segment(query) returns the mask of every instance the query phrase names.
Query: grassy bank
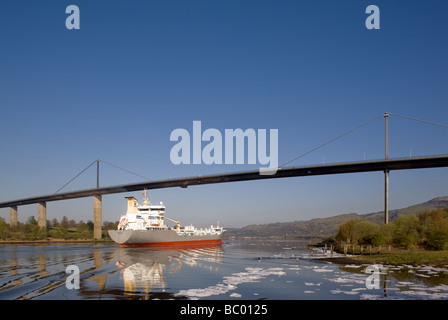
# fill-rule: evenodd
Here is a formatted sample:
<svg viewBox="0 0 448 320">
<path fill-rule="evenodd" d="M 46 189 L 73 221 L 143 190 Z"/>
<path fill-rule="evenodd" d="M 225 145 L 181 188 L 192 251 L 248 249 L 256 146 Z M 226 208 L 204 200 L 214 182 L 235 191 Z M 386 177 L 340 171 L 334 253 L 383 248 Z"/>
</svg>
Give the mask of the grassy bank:
<svg viewBox="0 0 448 320">
<path fill-rule="evenodd" d="M 91 240 L 86 239 L 70 240 L 64 239 L 46 238 L 48 239 L 40 240 L 0 240 L 0 245 L 25 245 L 30 244 L 28 245 L 35 244 L 102 244 L 115 243 L 113 240 L 109 239 L 102 239 L 98 240 L 90 239 Z"/>
<path fill-rule="evenodd" d="M 18 222 L 16 226 L 11 226 L 2 219 L 0 217 L 0 243 L 29 243 L 62 242 L 96 242 L 93 239 L 93 233 L 94 225 L 92 221 L 85 223 L 81 221 L 77 223 L 73 220 L 68 220 L 68 218 L 64 216 L 61 222 L 56 219 L 47 222 L 46 227 L 39 227 L 36 220 L 32 215 L 25 223 Z M 111 240 L 108 234 L 108 230 L 116 229 L 116 223 L 104 221 L 102 228 L 102 240 Z"/>
</svg>

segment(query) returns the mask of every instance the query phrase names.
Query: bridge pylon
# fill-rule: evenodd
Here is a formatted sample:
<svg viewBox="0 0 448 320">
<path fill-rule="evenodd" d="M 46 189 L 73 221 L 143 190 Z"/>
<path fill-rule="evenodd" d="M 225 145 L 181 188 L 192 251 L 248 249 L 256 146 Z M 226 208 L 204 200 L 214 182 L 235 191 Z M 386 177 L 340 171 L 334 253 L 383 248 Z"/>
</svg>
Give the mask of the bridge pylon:
<svg viewBox="0 0 448 320">
<path fill-rule="evenodd" d="M 385 171 L 384 169 L 385 184 L 384 193 L 385 191 L 384 198 L 384 207 L 385 205 L 384 212 L 384 220 L 385 224 L 388 224 L 389 220 L 389 171 L 387 168 Z M 385 112 L 387 113 L 384 113 L 385 123 L 385 160 L 388 160 L 388 121 L 389 113 Z"/>
<path fill-rule="evenodd" d="M 46 202 L 38 202 L 38 226 L 42 228 L 46 228 L 47 224 L 46 223 L 47 219 L 46 208 Z"/>
<path fill-rule="evenodd" d="M 98 194 L 94 196 L 94 239 L 101 239 L 102 237 L 102 195 Z"/>
<path fill-rule="evenodd" d="M 15 205 L 14 205 L 10 207 L 10 227 L 16 227 L 18 223 L 18 207 Z"/>
</svg>

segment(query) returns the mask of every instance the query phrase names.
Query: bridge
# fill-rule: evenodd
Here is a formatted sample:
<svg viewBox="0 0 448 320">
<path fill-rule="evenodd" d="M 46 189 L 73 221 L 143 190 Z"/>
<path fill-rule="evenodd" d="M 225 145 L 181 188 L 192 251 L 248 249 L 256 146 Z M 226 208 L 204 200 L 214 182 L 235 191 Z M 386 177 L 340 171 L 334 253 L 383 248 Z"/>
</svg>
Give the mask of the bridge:
<svg viewBox="0 0 448 320">
<path fill-rule="evenodd" d="M 10 226 L 16 225 L 18 220 L 18 206 L 38 204 L 38 226 L 46 227 L 46 202 L 89 197 L 94 197 L 94 239 L 101 239 L 102 211 L 102 195 L 114 194 L 135 191 L 178 187 L 185 188 L 191 186 L 232 182 L 309 176 L 381 171 L 385 172 L 385 182 L 384 186 L 385 194 L 385 223 L 388 223 L 389 181 L 389 171 L 443 167 L 448 167 L 448 155 L 431 156 L 408 158 L 388 159 L 388 130 L 387 119 L 389 114 L 385 112 L 384 117 L 386 121 L 385 142 L 385 160 L 350 162 L 334 164 L 328 164 L 309 166 L 284 167 L 285 165 L 326 145 L 365 125 L 378 118 L 379 116 L 301 155 L 279 167 L 275 174 L 269 175 L 261 175 L 259 171 L 250 171 L 172 179 L 152 181 L 104 187 L 99 187 L 99 160 L 94 161 L 90 166 L 83 170 L 80 174 L 97 162 L 97 188 L 62 193 L 58 193 L 62 188 L 54 194 L 27 198 L 0 203 L 0 208 L 10 208 Z M 439 125 L 431 122 L 410 118 L 432 124 Z M 79 174 L 69 181 L 66 185 L 76 178 Z"/>
</svg>

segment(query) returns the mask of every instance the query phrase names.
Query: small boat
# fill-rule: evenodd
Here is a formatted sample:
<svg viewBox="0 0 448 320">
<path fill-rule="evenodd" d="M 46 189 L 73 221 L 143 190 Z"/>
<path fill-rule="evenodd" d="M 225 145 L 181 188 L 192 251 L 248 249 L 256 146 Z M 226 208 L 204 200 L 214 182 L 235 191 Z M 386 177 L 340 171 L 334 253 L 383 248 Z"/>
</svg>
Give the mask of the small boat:
<svg viewBox="0 0 448 320">
<path fill-rule="evenodd" d="M 133 197 L 126 197 L 128 203 L 126 215 L 121 216 L 117 230 L 108 230 L 109 234 L 112 239 L 123 247 L 132 246 L 145 246 L 152 247 L 173 246 L 218 244 L 223 242 L 221 238 L 225 230 L 219 226 L 219 221 L 216 227 L 203 228 L 199 229 L 191 225 L 185 226 L 181 226 L 180 222 L 169 218 L 165 216 L 165 205 L 161 202 L 157 205 L 152 205 L 149 200 L 145 188 L 143 205 L 138 205 L 137 200 Z M 168 227 L 165 223 L 165 219 L 175 223 L 175 227 Z"/>
</svg>

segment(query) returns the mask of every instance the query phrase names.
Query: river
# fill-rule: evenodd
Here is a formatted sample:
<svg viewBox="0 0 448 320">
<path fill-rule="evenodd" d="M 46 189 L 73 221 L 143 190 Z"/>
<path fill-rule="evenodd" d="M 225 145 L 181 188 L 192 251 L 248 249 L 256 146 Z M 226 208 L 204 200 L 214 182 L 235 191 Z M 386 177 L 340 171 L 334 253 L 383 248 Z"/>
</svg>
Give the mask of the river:
<svg viewBox="0 0 448 320">
<path fill-rule="evenodd" d="M 153 248 L 122 248 L 114 244 L 88 245 L 49 244 L 43 245 L 0 245 L 0 300 L 28 299 L 59 300 L 137 299 L 224 300 L 377 300 L 448 299 L 448 265 L 442 266 L 423 265 L 377 266 L 374 280 L 366 271 L 367 265 L 341 265 L 317 260 L 324 255 L 321 249 L 308 250 L 306 243 L 294 241 L 233 241 L 217 246 L 211 246 L 169 249 Z"/>
</svg>

